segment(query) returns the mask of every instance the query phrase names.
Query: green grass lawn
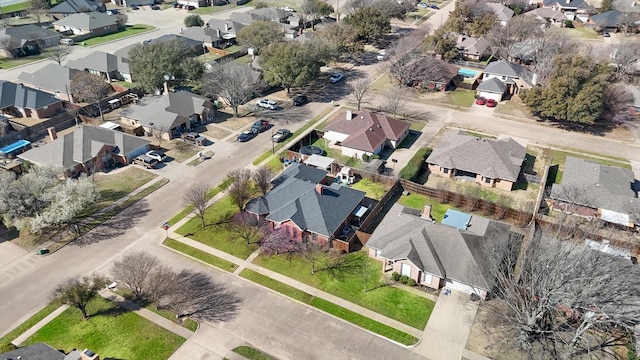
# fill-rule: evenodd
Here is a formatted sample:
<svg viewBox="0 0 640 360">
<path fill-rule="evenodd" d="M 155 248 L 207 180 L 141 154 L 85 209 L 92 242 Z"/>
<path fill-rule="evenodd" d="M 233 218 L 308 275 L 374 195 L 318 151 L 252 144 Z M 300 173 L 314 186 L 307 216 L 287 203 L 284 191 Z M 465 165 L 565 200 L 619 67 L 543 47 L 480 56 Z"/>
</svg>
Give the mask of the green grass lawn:
<svg viewBox="0 0 640 360">
<path fill-rule="evenodd" d="M 338 163 L 355 168 L 364 169 L 366 165 L 361 159 L 348 156 L 342 155 L 342 150 L 337 148 L 332 148 L 325 145 L 326 139 L 320 138 L 310 145 L 322 148 L 326 152 L 325 156 L 335 159 Z"/>
<path fill-rule="evenodd" d="M 93 179 L 100 194 L 100 200 L 92 206 L 92 211 L 97 211 L 109 205 L 127 195 L 136 189 L 157 177 L 157 175 L 145 170 L 133 166 L 129 166 L 125 170 L 112 174 L 97 174 Z"/>
<path fill-rule="evenodd" d="M 88 305 L 88 313 L 92 316 L 87 320 L 82 320 L 79 310 L 71 307 L 65 311 L 25 341 L 25 345 L 44 342 L 56 349 L 61 349 L 68 352 L 74 349 L 90 349 L 104 358 L 159 360 L 165 360 L 180 346 L 184 343 L 185 339 L 166 330 L 157 325 L 102 298 L 97 298 Z"/>
<path fill-rule="evenodd" d="M 78 43 L 84 46 L 91 46 L 101 44 L 110 41 L 117 40 L 122 38 L 140 34 L 151 31 L 155 29 L 155 27 L 149 25 L 139 24 L 132 25 L 126 25 L 125 29 L 121 31 L 114 33 L 88 39 L 84 40 Z"/>
<path fill-rule="evenodd" d="M 550 163 L 553 165 L 558 165 L 558 170 L 555 179 L 552 183 L 561 183 L 564 167 L 566 161 L 566 157 L 569 156 L 592 161 L 599 163 L 603 165 L 612 166 L 623 167 L 621 168 L 631 169 L 631 165 L 623 158 L 609 157 L 605 155 L 601 155 L 596 153 L 591 153 L 591 154 L 602 157 L 607 157 L 605 158 L 596 158 L 581 154 L 577 154 L 560 150 L 555 149 L 551 149 L 552 162 Z M 583 151 L 581 150 L 575 150 L 578 151 Z"/>
<path fill-rule="evenodd" d="M 223 181 L 215 187 L 209 190 L 206 195 L 208 201 L 214 197 L 219 193 L 227 189 L 231 182 L 228 178 Z M 189 214 L 194 211 L 195 208 L 192 206 L 187 206 L 178 213 L 171 218 L 168 222 L 170 226 L 174 225 L 185 217 Z"/>
<path fill-rule="evenodd" d="M 187 329 L 193 332 L 197 330 L 198 326 L 198 322 L 192 319 L 187 318 L 179 324 L 176 320 L 176 314 L 170 310 L 164 309 L 158 309 L 155 303 L 144 303 L 144 308 L 157 314 Z M 131 291 L 125 287 L 121 287 L 116 291 L 115 291 L 118 295 L 122 296 L 135 303 L 136 301 L 131 294 Z M 138 303 L 141 307 L 143 304 Z"/>
<path fill-rule="evenodd" d="M 236 5 L 235 1 L 231 1 L 231 3 L 223 6 L 212 6 L 200 7 L 195 9 L 187 12 L 190 14 L 209 15 L 233 9 L 240 7 Z M 251 6 L 254 4 L 250 1 L 249 4 L 243 6 Z M 183 9 L 178 11 L 184 11 Z"/>
<path fill-rule="evenodd" d="M 377 92 L 382 92 L 390 90 L 393 87 L 394 83 L 391 77 L 384 75 L 386 76 L 382 76 L 373 83 L 370 87 L 371 90 Z"/>
<path fill-rule="evenodd" d="M 0 344 L 9 343 L 14 340 L 23 333 L 57 309 L 61 305 L 56 303 L 52 303 L 47 305 L 31 317 L 21 324 L 19 325 L 1 338 L 0 339 Z"/>
<path fill-rule="evenodd" d="M 6 14 L 19 11 L 30 9 L 31 5 L 31 1 L 25 1 L 27 2 L 18 3 L 0 7 L 1 13 Z"/>
<path fill-rule="evenodd" d="M 240 276 L 264 286 L 282 294 L 321 310 L 373 332 L 384 336 L 388 338 L 406 345 L 412 345 L 416 343 L 418 339 L 410 335 L 381 323 L 334 304 L 313 296 L 307 293 L 263 275 L 249 269 L 244 269 L 240 274 Z"/>
<path fill-rule="evenodd" d="M 325 271 L 317 271 L 315 275 L 311 275 L 311 267 L 310 263 L 297 256 L 289 257 L 281 255 L 277 256 L 260 256 L 254 260 L 256 264 L 277 272 L 347 300 L 383 315 L 419 329 L 424 329 L 431 313 L 434 303 L 426 298 L 411 293 L 399 288 L 387 286 L 382 280 L 381 265 L 378 261 L 370 260 L 365 252 L 361 251 L 345 255 L 351 257 L 351 266 L 332 273 Z M 364 292 L 364 270 L 362 266 L 365 262 L 367 258 L 367 287 L 370 291 Z"/>
<path fill-rule="evenodd" d="M 240 346 L 233 349 L 231 351 L 240 355 L 249 360 L 279 360 L 272 356 L 257 349 L 247 346 Z"/>
<path fill-rule="evenodd" d="M 446 93 L 447 97 L 443 100 L 450 105 L 457 107 L 467 108 L 473 105 L 475 98 L 475 92 L 470 90 L 458 89 L 454 91 L 448 92 Z"/>
<path fill-rule="evenodd" d="M 8 69 L 22 65 L 28 64 L 36 61 L 46 59 L 50 55 L 46 52 L 39 54 L 25 57 L 10 59 L 12 58 L 0 58 L 0 69 Z"/>
<path fill-rule="evenodd" d="M 431 204 L 431 216 L 438 222 L 442 222 L 447 210 L 451 208 L 456 209 L 450 204 L 442 204 L 435 199 L 431 199 L 426 196 L 412 193 L 407 196 L 403 194 L 399 200 L 399 204 L 403 205 L 403 206 L 423 211 L 426 204 Z"/>
<path fill-rule="evenodd" d="M 368 179 L 362 179 L 351 186 L 352 188 L 366 192 L 366 196 L 373 199 L 380 200 L 384 195 L 387 191 L 385 185 L 380 183 L 374 182 Z"/>
<path fill-rule="evenodd" d="M 221 199 L 208 208 L 205 215 L 205 222 L 208 226 L 203 229 L 201 220 L 198 216 L 191 219 L 176 231 L 177 233 L 235 256 L 242 259 L 246 259 L 251 254 L 258 248 L 258 244 L 247 244 L 245 240 L 236 238 L 232 232 L 228 230 L 225 224 L 231 217 L 239 211 L 228 196 Z M 220 224 L 218 225 L 209 225 L 211 224 Z"/>
<path fill-rule="evenodd" d="M 563 27 L 562 30 L 572 37 L 582 39 L 603 39 L 602 35 L 595 32 L 593 29 L 584 27 L 569 28 Z"/>
<path fill-rule="evenodd" d="M 414 120 L 415 121 L 410 121 L 410 130 L 421 132 L 424 128 L 426 126 L 426 122 L 422 121 Z"/>
<path fill-rule="evenodd" d="M 214 266 L 226 271 L 233 272 L 238 266 L 238 265 L 218 257 L 185 244 L 173 239 L 168 238 L 163 241 L 162 244 L 168 247 L 184 254 L 190 256 L 206 263 Z"/>
</svg>

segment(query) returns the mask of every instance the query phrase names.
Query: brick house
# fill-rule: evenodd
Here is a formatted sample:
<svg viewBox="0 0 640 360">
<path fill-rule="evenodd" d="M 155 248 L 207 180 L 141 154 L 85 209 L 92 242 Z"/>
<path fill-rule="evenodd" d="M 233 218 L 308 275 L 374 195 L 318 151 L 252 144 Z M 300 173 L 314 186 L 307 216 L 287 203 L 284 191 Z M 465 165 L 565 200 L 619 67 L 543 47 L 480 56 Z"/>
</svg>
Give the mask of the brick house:
<svg viewBox="0 0 640 360">
<path fill-rule="evenodd" d="M 473 137 L 461 131 L 451 130 L 444 135 L 426 161 L 430 172 L 435 175 L 455 179 L 474 182 L 483 186 L 502 189 L 510 191 L 520 176 L 521 167 L 526 155 L 526 148 L 509 138 L 499 140 Z"/>
<path fill-rule="evenodd" d="M 327 176 L 328 172 L 314 167 L 299 163 L 293 163 L 279 176 L 272 182 L 274 186 L 266 195 L 251 200 L 246 207 L 247 212 L 267 221 L 275 229 L 283 229 L 289 238 L 298 241 L 313 241 L 327 247 L 348 251 L 353 248 L 353 244 L 355 240 L 354 231 L 350 224 L 355 212 L 359 207 L 365 196 L 364 192 L 333 183 L 333 179 Z"/>
<path fill-rule="evenodd" d="M 6 81 L 0 81 L 0 114 L 15 117 L 29 117 L 37 119 L 43 119 L 51 117 L 64 110 L 62 101 L 48 93 L 19 84 Z"/>
<path fill-rule="evenodd" d="M 100 36 L 117 32 L 119 31 L 121 26 L 118 22 L 118 18 L 116 16 L 112 16 L 99 12 L 91 12 L 87 13 L 72 14 L 54 22 L 53 23 L 55 30 L 65 34 L 79 36 L 83 39 Z"/>
</svg>

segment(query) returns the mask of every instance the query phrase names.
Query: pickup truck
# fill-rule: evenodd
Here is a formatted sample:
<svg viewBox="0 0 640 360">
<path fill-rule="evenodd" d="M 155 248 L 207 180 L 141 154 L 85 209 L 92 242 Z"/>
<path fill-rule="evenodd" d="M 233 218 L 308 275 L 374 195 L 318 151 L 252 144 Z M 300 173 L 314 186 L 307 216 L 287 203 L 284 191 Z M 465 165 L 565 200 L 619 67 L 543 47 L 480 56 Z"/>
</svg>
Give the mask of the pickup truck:
<svg viewBox="0 0 640 360">
<path fill-rule="evenodd" d="M 204 146 L 206 143 L 206 138 L 196 133 L 184 133 L 180 136 L 184 142 L 200 146 Z"/>
<path fill-rule="evenodd" d="M 258 120 L 252 125 L 251 130 L 257 132 L 255 133 L 259 133 L 263 132 L 269 128 L 269 122 L 266 120 Z"/>
<path fill-rule="evenodd" d="M 144 167 L 149 169 L 153 169 L 158 164 L 157 160 L 146 155 L 140 155 L 135 158 L 134 157 L 133 163 Z"/>
</svg>

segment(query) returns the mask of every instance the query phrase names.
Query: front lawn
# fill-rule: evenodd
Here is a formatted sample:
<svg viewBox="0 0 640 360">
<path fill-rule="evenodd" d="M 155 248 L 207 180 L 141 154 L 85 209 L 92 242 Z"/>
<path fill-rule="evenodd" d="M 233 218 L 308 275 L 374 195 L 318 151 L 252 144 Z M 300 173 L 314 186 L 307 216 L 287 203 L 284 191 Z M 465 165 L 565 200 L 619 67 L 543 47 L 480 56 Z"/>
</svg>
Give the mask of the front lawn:
<svg viewBox="0 0 640 360">
<path fill-rule="evenodd" d="M 157 177 L 157 175 L 143 169 L 132 166 L 128 166 L 126 169 L 110 174 L 96 174 L 93 178 L 97 190 L 100 194 L 100 200 L 92 206 L 92 211 L 97 211 L 105 207 L 122 198 L 146 183 Z"/>
<path fill-rule="evenodd" d="M 74 349 L 90 349 L 104 358 L 159 360 L 165 360 L 180 346 L 184 343 L 185 339 L 168 331 L 136 314 L 128 311 L 103 298 L 97 298 L 88 305 L 88 312 L 91 317 L 86 321 L 81 319 L 80 311 L 75 308 L 71 307 L 65 311 L 26 340 L 25 345 L 44 342 L 56 349 L 61 349 L 68 352 Z"/>
<path fill-rule="evenodd" d="M 227 189 L 231 183 L 230 179 L 227 178 L 215 187 L 208 190 L 206 194 L 206 197 L 208 201 L 214 197 L 219 193 Z M 168 222 L 170 226 L 174 225 L 196 209 L 192 205 L 188 205 L 170 219 Z"/>
<path fill-rule="evenodd" d="M 298 256 L 269 256 L 261 255 L 254 260 L 256 264 L 277 272 L 324 291 L 335 295 L 383 315 L 419 329 L 424 329 L 435 303 L 424 297 L 419 296 L 395 287 L 387 286 L 382 279 L 381 263 L 375 260 L 369 259 L 365 252 L 359 251 L 344 256 L 350 257 L 351 266 L 333 271 L 317 271 L 315 275 L 311 274 L 311 264 Z M 367 293 L 364 292 L 364 273 L 367 273 Z M 361 265 L 366 264 L 366 272 Z"/>
<path fill-rule="evenodd" d="M 198 216 L 191 219 L 176 231 L 177 233 L 235 256 L 242 259 L 246 259 L 258 248 L 258 244 L 247 244 L 245 240 L 237 238 L 232 232 L 228 230 L 226 225 L 233 215 L 239 212 L 238 208 L 232 201 L 228 196 L 221 199 L 208 208 L 205 214 L 205 223 L 207 226 L 203 228 L 201 220 Z"/>
<path fill-rule="evenodd" d="M 177 139 L 169 142 L 163 142 L 162 144 L 166 150 L 165 155 L 173 159 L 173 161 L 179 162 L 183 162 L 188 159 L 196 155 L 201 149 L 194 145 L 186 143 L 181 140 Z"/>
<path fill-rule="evenodd" d="M 0 69 L 8 69 L 22 65 L 28 64 L 40 60 L 47 59 L 49 55 L 47 52 L 42 52 L 44 53 L 24 57 L 16 58 L 0 58 Z"/>
<path fill-rule="evenodd" d="M 240 346 L 233 349 L 232 352 L 240 355 L 249 360 L 279 360 L 272 356 L 257 349 L 247 346 Z"/>
<path fill-rule="evenodd" d="M 54 311 L 62 305 L 55 303 L 50 303 L 31 317 L 21 324 L 19 325 L 1 338 L 0 339 L 0 345 L 11 342 L 19 336 L 39 322 Z"/>
<path fill-rule="evenodd" d="M 91 46 L 100 44 L 111 41 L 120 39 L 126 37 L 137 35 L 142 33 L 151 31 L 155 29 L 155 27 L 149 25 L 139 24 L 133 25 L 126 25 L 125 29 L 121 31 L 114 33 L 88 39 L 81 41 L 80 44 L 84 46 Z"/>
<path fill-rule="evenodd" d="M 238 265 L 198 249 L 185 244 L 179 241 L 170 238 L 166 238 L 162 244 L 170 248 L 186 255 L 194 258 L 203 262 L 221 269 L 226 271 L 233 272 L 238 266 Z"/>
<path fill-rule="evenodd" d="M 446 92 L 446 96 L 444 99 L 445 103 L 457 107 L 463 108 L 467 108 L 472 106 L 475 100 L 475 92 L 470 90 L 457 89 L 454 91 L 450 91 Z"/>
</svg>

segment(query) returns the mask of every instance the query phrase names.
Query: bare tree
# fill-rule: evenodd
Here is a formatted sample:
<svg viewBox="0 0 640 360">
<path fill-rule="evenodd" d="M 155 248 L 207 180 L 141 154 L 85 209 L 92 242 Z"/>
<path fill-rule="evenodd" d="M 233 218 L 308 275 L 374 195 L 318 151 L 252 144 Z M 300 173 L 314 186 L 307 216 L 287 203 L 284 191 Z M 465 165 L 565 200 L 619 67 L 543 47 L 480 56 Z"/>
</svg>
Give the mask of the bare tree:
<svg viewBox="0 0 640 360">
<path fill-rule="evenodd" d="M 150 276 L 159 266 L 159 262 L 157 258 L 144 252 L 136 252 L 125 255 L 121 260 L 114 262 L 111 272 L 115 279 L 126 286 L 130 290 L 135 299 L 143 299 L 146 293 L 146 289 Z"/>
<path fill-rule="evenodd" d="M 176 274 L 171 268 L 163 264 L 160 264 L 155 267 L 153 271 L 149 273 L 146 279 L 144 287 L 144 294 L 147 300 L 155 304 L 157 309 L 163 308 L 164 304 L 163 302 L 171 292 L 172 287 L 167 284 L 172 284 Z"/>
<path fill-rule="evenodd" d="M 404 113 L 407 100 L 408 94 L 407 90 L 403 89 L 392 89 L 385 92 L 384 98 L 383 109 L 385 112 L 390 113 L 394 117 L 398 116 L 399 113 Z"/>
<path fill-rule="evenodd" d="M 505 234 L 485 242 L 490 275 L 495 278 L 494 299 L 490 303 L 498 315 L 504 318 L 507 325 L 505 336 L 534 358 L 570 359 L 575 358 L 617 358 L 614 347 L 623 346 L 634 338 L 633 326 L 640 321 L 640 304 L 637 300 L 640 294 L 639 271 L 630 262 L 594 251 L 574 243 L 557 241 L 539 232 L 520 250 L 520 241 Z M 516 264 L 520 274 L 516 276 Z"/>
<path fill-rule="evenodd" d="M 251 171 L 247 169 L 237 169 L 232 171 L 228 174 L 228 178 L 232 181 L 228 191 L 231 198 L 233 202 L 237 205 L 240 210 L 244 210 L 244 208 L 248 200 L 252 197 L 254 192 L 252 188 L 251 177 Z"/>
<path fill-rule="evenodd" d="M 52 294 L 52 298 L 70 306 L 72 306 L 80 310 L 83 320 L 89 319 L 86 308 L 89 302 L 98 296 L 98 291 L 103 287 L 106 282 L 104 278 L 94 274 L 95 275 L 78 278 L 69 278 L 58 285 L 54 290 Z"/>
<path fill-rule="evenodd" d="M 271 179 L 273 176 L 273 172 L 269 168 L 265 166 L 261 166 L 254 170 L 252 176 L 254 182 L 263 195 L 265 195 L 269 189 L 271 185 Z"/>
<path fill-rule="evenodd" d="M 19 40 L 7 35 L 8 36 L 4 36 L 0 37 L 0 49 L 4 50 L 9 57 L 12 58 L 15 56 L 15 50 L 19 48 L 20 48 L 20 44 Z"/>
<path fill-rule="evenodd" d="M 503 219 L 506 217 L 507 211 L 511 208 L 513 204 L 513 200 L 510 196 L 503 194 L 501 194 L 498 198 L 496 202 L 497 205 L 496 210 L 496 215 L 499 219 Z"/>
<path fill-rule="evenodd" d="M 350 84 L 350 91 L 351 89 L 350 95 L 352 102 L 356 104 L 358 112 L 360 110 L 362 105 L 367 103 L 370 95 L 370 87 L 371 83 L 369 78 L 363 78 L 355 81 Z"/>
<path fill-rule="evenodd" d="M 262 225 L 263 227 L 263 222 L 258 219 L 255 215 L 245 212 L 241 212 L 233 216 L 229 227 L 232 233 L 238 237 L 244 240 L 249 244 L 259 241 L 263 234 Z"/>
<path fill-rule="evenodd" d="M 167 284 L 174 289 L 167 298 L 166 307 L 176 313 L 177 320 L 181 321 L 186 318 L 192 318 L 210 321 L 223 321 L 228 320 L 235 316 L 242 299 L 233 292 L 228 290 L 222 285 L 213 281 L 208 275 L 202 272 L 195 272 L 188 270 L 183 270 L 176 274 L 173 284 Z"/>
<path fill-rule="evenodd" d="M 75 100 L 81 102 L 87 102 L 95 105 L 98 109 L 103 122 L 104 120 L 104 115 L 100 101 L 108 95 L 113 92 L 113 89 L 109 83 L 105 82 L 102 77 L 83 71 L 79 71 L 72 76 L 70 83 L 70 91 L 74 99 Z"/>
<path fill-rule="evenodd" d="M 325 251 L 321 245 L 315 242 L 302 242 L 297 244 L 296 249 L 296 253 L 300 255 L 303 259 L 310 263 L 311 267 L 311 274 L 315 275 L 316 271 L 319 271 L 318 267 L 325 258 Z"/>
<path fill-rule="evenodd" d="M 581 51 L 581 44 L 576 41 L 560 29 L 554 28 L 546 29 L 543 36 L 534 41 L 534 62 L 533 69 L 535 73 L 537 81 L 537 85 L 545 85 L 552 70 L 554 59 L 560 56 L 564 56 L 574 54 Z"/>
<path fill-rule="evenodd" d="M 50 0 L 31 0 L 31 7 L 28 11 L 29 14 L 36 19 L 37 24 L 40 25 L 41 23 L 42 17 L 46 16 L 47 13 L 51 6 Z"/>
<path fill-rule="evenodd" d="M 234 113 L 234 117 L 238 117 L 238 109 L 240 105 L 251 99 L 256 92 L 256 89 L 260 88 L 260 73 L 251 69 L 248 65 L 239 64 L 235 62 L 229 62 L 221 65 L 214 66 L 212 70 L 205 75 L 204 84 L 205 91 L 211 96 L 215 98 L 219 98 L 227 105 L 231 107 Z"/>
<path fill-rule="evenodd" d="M 523 52 L 529 49 L 543 36 L 543 32 L 539 22 L 534 16 L 517 16 L 511 18 L 505 26 L 497 25 L 492 29 L 488 38 L 491 43 L 494 54 L 504 59 L 517 56 Z"/>
<path fill-rule="evenodd" d="M 197 215 L 201 220 L 202 228 L 206 227 L 205 218 L 208 200 L 207 193 L 209 189 L 208 185 L 201 183 L 193 183 L 184 195 L 184 200 L 188 206 L 193 206 L 195 210 Z"/>
<path fill-rule="evenodd" d="M 48 57 L 59 65 L 63 62 L 66 57 L 71 53 L 71 47 L 67 45 L 59 45 L 51 48 L 49 48 Z"/>
<path fill-rule="evenodd" d="M 569 215 L 583 208 L 588 208 L 593 206 L 593 199 L 590 193 L 586 190 L 584 186 L 564 182 L 566 184 L 558 185 L 554 185 L 552 191 L 552 196 L 554 199 L 554 209 L 560 211 L 562 215 L 557 227 L 555 238 L 558 239 Z"/>
<path fill-rule="evenodd" d="M 603 117 L 612 118 L 621 113 L 625 113 L 634 101 L 634 95 L 626 88 L 621 84 L 615 83 L 607 86 L 604 91 L 603 98 L 604 108 Z"/>
</svg>

